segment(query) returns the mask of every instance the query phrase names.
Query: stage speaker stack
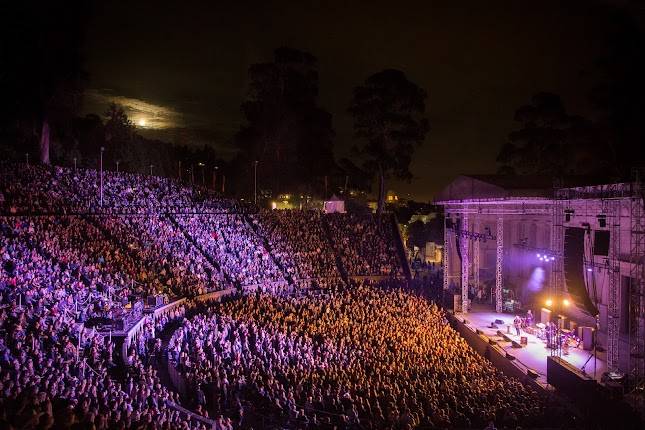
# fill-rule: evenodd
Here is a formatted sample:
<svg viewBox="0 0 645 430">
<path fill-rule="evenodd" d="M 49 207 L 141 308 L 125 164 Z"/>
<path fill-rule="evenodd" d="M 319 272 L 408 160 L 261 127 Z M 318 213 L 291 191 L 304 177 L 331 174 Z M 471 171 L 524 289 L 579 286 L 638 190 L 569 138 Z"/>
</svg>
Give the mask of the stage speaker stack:
<svg viewBox="0 0 645 430">
<path fill-rule="evenodd" d="M 459 295 L 455 294 L 453 297 L 453 308 L 455 313 L 459 313 L 462 312 L 462 308 L 461 295 Z"/>
<path fill-rule="evenodd" d="M 541 308 L 540 321 L 541 323 L 545 324 L 551 321 L 551 310 L 545 308 Z"/>
<path fill-rule="evenodd" d="M 565 230 L 564 243 L 564 270 L 565 284 L 570 297 L 579 309 L 591 316 L 598 315 L 598 309 L 592 300 L 586 285 L 584 259 L 585 229 L 576 227 L 567 227 Z M 607 235 L 607 244 L 609 243 Z"/>
<path fill-rule="evenodd" d="M 569 328 L 573 333 L 577 332 L 577 322 L 570 320 L 569 323 Z"/>
<path fill-rule="evenodd" d="M 583 349 L 588 351 L 593 349 L 595 331 L 593 327 L 583 326 L 578 327 L 578 335 L 582 341 Z"/>
</svg>

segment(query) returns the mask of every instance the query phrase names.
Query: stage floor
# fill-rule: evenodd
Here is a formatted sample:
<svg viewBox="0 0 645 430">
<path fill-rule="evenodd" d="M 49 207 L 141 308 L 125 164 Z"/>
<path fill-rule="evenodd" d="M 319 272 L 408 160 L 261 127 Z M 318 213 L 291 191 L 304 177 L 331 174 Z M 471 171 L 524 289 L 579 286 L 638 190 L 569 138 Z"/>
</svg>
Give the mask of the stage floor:
<svg viewBox="0 0 645 430">
<path fill-rule="evenodd" d="M 526 336 L 529 344 L 521 348 L 513 348 L 511 342 L 507 342 L 497 334 L 498 329 L 511 339 L 519 343 L 520 336 L 516 336 L 513 324 L 514 314 L 498 313 L 490 310 L 488 306 L 474 305 L 472 310 L 467 314 L 458 313 L 455 315 L 463 321 L 464 317 L 469 323 L 465 324 L 474 330 L 478 329 L 490 338 L 498 342 L 498 345 L 516 357 L 515 363 L 524 369 L 534 369 L 539 375 L 538 381 L 542 384 L 546 384 L 547 360 L 551 350 L 546 347 L 546 343 L 536 336 L 522 331 L 522 336 Z M 589 358 L 593 352 L 571 347 L 567 356 L 563 354 L 562 358 L 578 369 L 582 368 L 589 359 L 585 367 L 586 374 L 600 382 L 602 374 L 606 371 L 606 353 L 598 353 L 595 362 L 595 373 L 594 369 L 594 357 Z M 504 321 L 504 325 L 497 328 L 490 328 L 490 323 L 497 319 Z M 510 334 L 506 329 L 510 325 Z"/>
</svg>

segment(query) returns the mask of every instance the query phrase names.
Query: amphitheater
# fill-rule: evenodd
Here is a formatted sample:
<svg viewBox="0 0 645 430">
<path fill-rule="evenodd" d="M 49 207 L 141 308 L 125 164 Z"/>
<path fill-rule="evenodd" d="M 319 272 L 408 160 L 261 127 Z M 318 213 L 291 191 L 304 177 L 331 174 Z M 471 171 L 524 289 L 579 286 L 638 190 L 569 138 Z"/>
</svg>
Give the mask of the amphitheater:
<svg viewBox="0 0 645 430">
<path fill-rule="evenodd" d="M 390 215 L 323 214 L 319 211 L 266 211 L 223 197 L 212 191 L 161 177 L 105 172 L 102 179 L 96 171 L 22 164 L 0 164 L 0 428 L 187 429 L 279 429 L 584 428 L 584 424 L 555 395 L 537 390 L 501 373 L 475 352 L 451 326 L 436 300 L 441 289 L 440 280 L 411 281 L 396 223 Z"/>
</svg>

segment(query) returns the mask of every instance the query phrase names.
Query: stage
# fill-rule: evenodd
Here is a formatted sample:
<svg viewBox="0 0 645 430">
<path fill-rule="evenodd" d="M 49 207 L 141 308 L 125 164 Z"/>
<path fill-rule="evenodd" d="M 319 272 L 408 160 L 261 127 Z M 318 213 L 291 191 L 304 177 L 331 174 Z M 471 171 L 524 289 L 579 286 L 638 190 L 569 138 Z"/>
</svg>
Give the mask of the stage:
<svg viewBox="0 0 645 430">
<path fill-rule="evenodd" d="M 547 348 L 545 342 L 534 335 L 522 331 L 520 336 L 517 336 L 513 324 L 514 314 L 497 313 L 490 309 L 490 306 L 473 304 L 473 309 L 467 314 L 458 313 L 454 315 L 462 322 L 465 318 L 468 323 L 464 324 L 473 331 L 479 330 L 480 333 L 497 342 L 498 346 L 516 358 L 512 363 L 525 373 L 529 368 L 538 373 L 537 381 L 542 385 L 547 385 L 547 357 L 551 354 L 551 350 Z M 586 374 L 600 382 L 602 374 L 606 371 L 606 353 L 598 352 L 595 361 L 591 351 L 586 351 L 581 348 L 569 347 L 569 355 L 562 354 L 562 358 L 578 369 L 584 366 Z M 529 343 L 521 348 L 513 347 L 512 340 L 519 344 L 521 336 L 527 337 Z M 504 325 L 498 325 L 498 328 L 490 328 L 491 323 L 497 319 L 504 321 Z M 498 331 L 502 332 L 511 342 L 498 335 Z"/>
</svg>

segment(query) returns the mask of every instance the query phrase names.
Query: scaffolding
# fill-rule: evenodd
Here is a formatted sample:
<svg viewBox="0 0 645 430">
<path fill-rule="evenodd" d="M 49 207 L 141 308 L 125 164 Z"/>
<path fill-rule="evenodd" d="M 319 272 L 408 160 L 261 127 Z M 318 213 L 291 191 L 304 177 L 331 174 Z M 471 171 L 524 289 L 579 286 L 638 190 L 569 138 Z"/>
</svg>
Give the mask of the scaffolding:
<svg viewBox="0 0 645 430">
<path fill-rule="evenodd" d="M 556 185 L 554 192 L 554 199 L 552 207 L 551 236 L 550 234 L 551 248 L 551 253 L 557 258 L 551 263 L 550 283 L 551 297 L 555 298 L 555 310 L 557 310 L 562 296 L 564 292 L 564 234 L 565 202 L 568 197 L 568 193 L 561 189 Z M 553 344 L 554 348 L 551 348 L 550 355 L 560 357 L 562 352 L 560 342 L 556 340 Z"/>
<path fill-rule="evenodd" d="M 480 286 L 480 275 L 481 257 L 480 253 L 481 251 L 480 240 L 473 240 L 473 284 L 476 290 L 478 290 Z M 480 221 L 478 217 L 474 221 L 473 232 L 480 232 Z"/>
<path fill-rule="evenodd" d="M 450 240 L 450 230 L 448 227 L 449 217 L 445 215 L 444 220 L 444 238 L 443 261 L 443 290 L 445 291 L 449 289 L 450 264 L 449 265 L 451 255 L 450 248 L 451 241 Z"/>
<path fill-rule="evenodd" d="M 496 269 L 495 300 L 496 298 L 495 308 L 497 313 L 501 313 L 503 310 L 503 299 L 502 295 L 503 283 L 503 255 L 504 249 L 503 245 L 504 241 L 504 219 L 500 215 L 497 219 L 496 240 Z"/>
<path fill-rule="evenodd" d="M 469 255 L 470 241 L 466 238 L 461 238 L 460 243 L 462 248 L 461 253 L 462 259 L 461 272 L 462 312 L 467 314 L 469 307 L 469 300 L 468 296 L 469 288 L 469 269 L 470 271 Z M 461 230 L 468 232 L 469 230 L 469 219 L 468 214 L 464 214 L 462 218 L 462 223 Z"/>
<path fill-rule="evenodd" d="M 619 343 L 620 337 L 620 233 L 621 199 L 606 200 L 606 212 L 610 220 L 610 242 L 608 264 L 609 273 L 607 323 L 607 368 L 609 372 L 619 372 L 620 368 L 620 347 Z"/>
<path fill-rule="evenodd" d="M 642 172 L 634 169 L 630 206 L 630 277 L 629 300 L 629 342 L 630 346 L 629 367 L 629 378 L 631 389 L 642 390 L 645 384 L 645 332 L 643 325 L 643 319 L 645 312 L 644 300 L 645 294 L 645 280 L 643 270 L 643 266 L 645 255 L 645 229 L 643 201 Z"/>
</svg>

